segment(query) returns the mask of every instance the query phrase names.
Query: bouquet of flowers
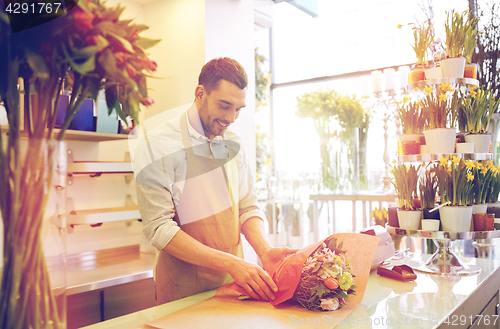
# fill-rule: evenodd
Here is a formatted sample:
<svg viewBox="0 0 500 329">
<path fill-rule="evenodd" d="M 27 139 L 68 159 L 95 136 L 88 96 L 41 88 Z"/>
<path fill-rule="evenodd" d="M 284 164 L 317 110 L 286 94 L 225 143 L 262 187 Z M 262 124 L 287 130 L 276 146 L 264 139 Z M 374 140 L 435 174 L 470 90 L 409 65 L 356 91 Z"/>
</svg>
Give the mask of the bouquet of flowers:
<svg viewBox="0 0 500 329">
<path fill-rule="evenodd" d="M 337 246 L 336 238 L 331 238 L 326 245 L 324 241 L 306 261 L 303 268 L 301 277 L 292 299 L 298 301 L 305 309 L 320 311 L 333 311 L 345 305 L 350 294 L 355 294 L 354 276 L 351 268 L 349 259 L 342 248 L 342 242 Z"/>
<path fill-rule="evenodd" d="M 289 300 L 297 302 L 308 310 L 323 311 L 329 311 L 338 310 L 338 316 L 346 316 L 361 302 L 367 283 L 373 259 L 379 238 L 367 234 L 353 233 L 339 233 L 331 236 L 301 249 L 294 254 L 288 256 L 277 263 L 264 268 L 271 277 L 278 287 L 275 297 L 270 303 L 275 306 Z M 241 294 L 239 299 L 247 299 L 245 290 L 234 282 L 220 288 L 222 292 L 229 288 Z"/>
</svg>

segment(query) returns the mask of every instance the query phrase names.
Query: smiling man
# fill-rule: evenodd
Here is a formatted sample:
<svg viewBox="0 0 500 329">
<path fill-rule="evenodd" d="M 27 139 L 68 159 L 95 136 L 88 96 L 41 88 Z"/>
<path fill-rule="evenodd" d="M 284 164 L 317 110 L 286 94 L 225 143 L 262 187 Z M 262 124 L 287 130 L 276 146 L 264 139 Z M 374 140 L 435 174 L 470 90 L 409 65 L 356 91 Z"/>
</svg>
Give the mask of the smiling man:
<svg viewBox="0 0 500 329">
<path fill-rule="evenodd" d="M 143 147 L 138 147 L 134 162 L 134 168 L 144 168 L 136 176 L 139 207 L 144 225 L 144 233 L 151 244 L 159 250 L 155 274 L 157 301 L 161 304 L 219 287 L 233 280 L 246 290 L 249 296 L 266 300 L 274 298 L 277 287 L 267 273 L 260 267 L 243 259 L 240 234 L 243 234 L 266 266 L 274 263 L 296 250 L 286 248 L 273 248 L 267 239 L 263 222 L 263 214 L 258 206 L 253 176 L 245 149 L 240 137 L 229 129 L 245 106 L 247 76 L 243 68 L 237 61 L 227 58 L 217 58 L 205 64 L 201 71 L 193 105 L 179 117 L 163 124 L 147 134 Z"/>
</svg>

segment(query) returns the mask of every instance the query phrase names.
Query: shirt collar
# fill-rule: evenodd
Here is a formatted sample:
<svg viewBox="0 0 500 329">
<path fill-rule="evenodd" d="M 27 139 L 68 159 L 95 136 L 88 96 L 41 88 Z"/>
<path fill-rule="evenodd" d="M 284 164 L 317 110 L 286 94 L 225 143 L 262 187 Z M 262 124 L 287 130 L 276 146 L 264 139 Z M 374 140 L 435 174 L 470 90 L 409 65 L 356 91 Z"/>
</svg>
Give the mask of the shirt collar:
<svg viewBox="0 0 500 329">
<path fill-rule="evenodd" d="M 223 140 L 222 136 L 215 136 L 213 140 L 208 139 L 207 137 L 201 134 L 197 131 L 195 129 L 191 124 L 189 119 L 185 121 L 187 121 L 188 131 L 189 135 L 194 138 L 201 141 L 206 141 L 209 143 L 212 141 L 219 141 Z M 194 108 L 195 111 L 197 111 L 196 105 L 194 102 L 193 104 L 189 110 L 187 111 L 189 111 Z"/>
</svg>

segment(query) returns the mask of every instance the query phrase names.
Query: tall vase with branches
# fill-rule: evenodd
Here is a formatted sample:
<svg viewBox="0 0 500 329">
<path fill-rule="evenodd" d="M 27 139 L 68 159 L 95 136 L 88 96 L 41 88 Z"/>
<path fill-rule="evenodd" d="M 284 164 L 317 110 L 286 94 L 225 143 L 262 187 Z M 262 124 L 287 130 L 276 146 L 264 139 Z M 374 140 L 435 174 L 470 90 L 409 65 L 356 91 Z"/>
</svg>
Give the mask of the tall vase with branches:
<svg viewBox="0 0 500 329">
<path fill-rule="evenodd" d="M 44 24 L 34 27 L 28 24 L 22 32 L 12 33 L 4 7 L 0 11 L 0 100 L 7 113 L 9 133 L 0 135 L 0 206 L 4 229 L 4 248 L 3 271 L 0 292 L 0 327 L 5 328 L 64 328 L 64 315 L 58 310 L 50 284 L 49 275 L 41 243 L 41 229 L 53 175 L 51 164 L 57 150 L 51 146 L 55 140 L 64 141 L 65 133 L 83 101 L 88 98 L 96 99 L 99 90 L 105 90 L 107 104 L 124 120 L 129 116 L 136 120 L 140 104 L 149 105 L 153 102 L 147 91 L 146 82 L 147 72 L 155 71 L 157 64 L 148 58 L 145 50 L 160 41 L 142 37 L 138 34 L 147 29 L 146 25 L 134 24 L 129 20 L 120 20 L 124 7 L 107 7 L 98 0 L 82 1 L 64 15 Z M 55 126 L 60 95 L 64 85 L 71 89 L 71 97 L 61 129 L 56 133 Z M 20 103 L 19 87 L 24 87 L 24 94 Z M 21 141 L 22 134 L 26 134 L 26 142 Z M 24 127 L 20 123 L 24 117 Z"/>
</svg>

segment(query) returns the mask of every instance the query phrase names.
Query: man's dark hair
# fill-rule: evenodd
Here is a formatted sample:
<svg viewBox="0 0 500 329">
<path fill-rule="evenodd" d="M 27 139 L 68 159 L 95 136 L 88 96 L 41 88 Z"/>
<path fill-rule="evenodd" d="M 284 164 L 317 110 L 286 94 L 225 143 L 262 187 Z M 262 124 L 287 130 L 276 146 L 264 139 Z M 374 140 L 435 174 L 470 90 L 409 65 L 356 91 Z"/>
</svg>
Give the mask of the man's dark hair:
<svg viewBox="0 0 500 329">
<path fill-rule="evenodd" d="M 203 66 L 199 78 L 198 84 L 203 86 L 208 93 L 217 88 L 220 80 L 225 80 L 234 84 L 241 89 L 245 89 L 247 87 L 248 81 L 247 75 L 243 67 L 236 60 L 225 57 L 223 58 L 217 58 L 210 61 Z"/>
</svg>

